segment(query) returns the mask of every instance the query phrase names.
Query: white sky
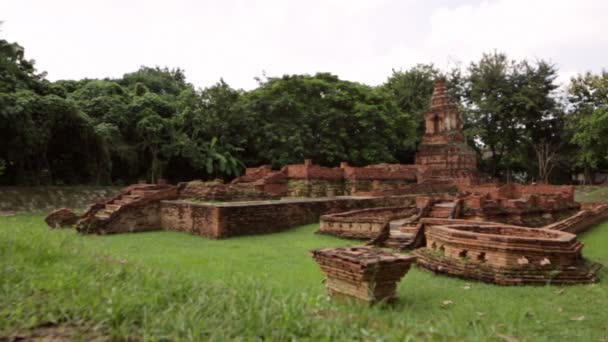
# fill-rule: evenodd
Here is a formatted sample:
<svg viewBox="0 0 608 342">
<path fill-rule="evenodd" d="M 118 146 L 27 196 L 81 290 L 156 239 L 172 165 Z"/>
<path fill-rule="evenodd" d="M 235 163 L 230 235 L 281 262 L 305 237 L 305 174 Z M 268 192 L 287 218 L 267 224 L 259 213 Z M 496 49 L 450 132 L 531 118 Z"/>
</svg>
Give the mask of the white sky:
<svg viewBox="0 0 608 342">
<path fill-rule="evenodd" d="M 255 76 L 328 71 L 346 79 L 374 85 L 384 82 L 393 69 L 406 69 L 418 63 L 432 63 L 443 69 L 468 63 L 495 49 L 507 53 L 511 58 L 546 59 L 558 65 L 562 82 L 576 73 L 589 70 L 597 72 L 608 65 L 608 0 L 496 0 L 490 1 L 458 0 L 263 0 L 177 0 L 171 1 L 141 0 L 0 0 L 0 38 L 18 42 L 26 48 L 27 57 L 36 59 L 38 71 L 47 71 L 50 80 L 114 77 L 136 70 L 141 65 L 178 67 L 185 69 L 188 80 L 198 87 L 210 86 L 222 77 L 233 87 L 249 89 L 256 86 Z"/>
</svg>

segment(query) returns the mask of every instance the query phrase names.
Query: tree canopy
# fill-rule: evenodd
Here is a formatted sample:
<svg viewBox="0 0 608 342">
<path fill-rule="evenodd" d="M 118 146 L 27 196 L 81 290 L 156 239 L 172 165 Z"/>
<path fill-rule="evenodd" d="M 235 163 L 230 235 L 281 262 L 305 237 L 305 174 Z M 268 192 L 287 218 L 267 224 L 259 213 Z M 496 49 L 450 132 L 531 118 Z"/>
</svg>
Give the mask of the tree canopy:
<svg viewBox="0 0 608 342">
<path fill-rule="evenodd" d="M 464 116 L 467 138 L 479 154 L 482 169 L 499 178 L 544 181 L 557 177 L 556 166 L 567 176 L 583 170 L 588 174 L 606 167 L 608 144 L 604 137 L 608 132 L 608 73 L 579 75 L 571 80 L 566 97 L 560 99 L 556 82 L 557 67 L 545 61 L 512 60 L 506 54 L 495 52 L 485 54 L 465 68 L 441 71 L 431 65 L 418 65 L 406 70 L 394 70 L 383 84 L 374 86 L 343 80 L 333 74 L 289 75 L 259 79 L 257 88 L 247 91 L 233 88 L 223 80 L 201 90 L 187 82 L 183 69 L 144 66 L 119 78 L 48 81 L 44 73 L 36 70 L 34 61 L 25 58 L 25 50 L 19 44 L 0 39 L 0 183 L 23 185 L 54 184 L 122 184 L 144 179 L 152 181 L 165 176 L 172 181 L 236 177 L 248 166 L 270 164 L 276 167 L 311 159 L 322 165 L 335 166 L 344 160 L 358 166 L 385 162 L 412 163 L 424 129 L 424 119 L 436 77 L 445 76 Z"/>
</svg>

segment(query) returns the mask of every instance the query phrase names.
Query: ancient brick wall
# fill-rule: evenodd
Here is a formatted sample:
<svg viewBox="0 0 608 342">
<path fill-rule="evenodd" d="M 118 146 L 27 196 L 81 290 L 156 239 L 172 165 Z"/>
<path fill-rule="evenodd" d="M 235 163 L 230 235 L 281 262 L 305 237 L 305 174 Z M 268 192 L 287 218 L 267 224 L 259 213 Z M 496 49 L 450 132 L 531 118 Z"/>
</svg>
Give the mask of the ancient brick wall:
<svg viewBox="0 0 608 342">
<path fill-rule="evenodd" d="M 225 184 L 220 181 L 203 182 L 201 181 L 193 181 L 184 184 L 180 184 L 180 193 L 179 197 L 183 199 L 195 199 L 209 201 L 227 201 L 250 200 L 258 200 L 277 199 L 286 193 L 287 186 L 283 183 L 265 183 L 251 182 L 231 184 Z"/>
<path fill-rule="evenodd" d="M 315 165 L 310 160 L 306 160 L 304 164 L 290 165 L 285 166 L 281 171 L 285 173 L 288 178 L 293 179 L 310 179 L 339 180 L 343 180 L 343 170 L 340 168 L 332 168 Z"/>
<path fill-rule="evenodd" d="M 534 195 L 559 195 L 568 200 L 574 201 L 575 187 L 573 186 L 556 186 L 544 184 L 527 185 L 517 184 L 512 184 L 515 185 L 514 190 L 515 193 L 512 198 Z"/>
<path fill-rule="evenodd" d="M 290 179 L 287 183 L 287 188 L 286 195 L 290 197 L 311 197 L 311 198 L 340 196 L 345 194 L 343 179 L 336 180 L 322 179 Z"/>
<path fill-rule="evenodd" d="M 360 196 L 392 196 L 422 194 L 457 194 L 458 188 L 452 184 L 443 184 L 439 182 L 437 183 L 432 182 L 424 183 L 405 184 L 399 183 L 395 184 L 388 181 L 381 181 L 380 186 L 358 187 L 351 187 L 349 191 L 354 191 L 349 193 L 350 194 Z M 362 182 L 358 182 L 360 186 Z"/>
<path fill-rule="evenodd" d="M 546 226 L 542 228 L 553 230 L 557 230 L 575 234 L 583 233 L 592 227 L 603 222 L 608 221 L 608 204 L 594 204 L 592 207 L 586 206 L 579 212 L 562 220 Z"/>
<path fill-rule="evenodd" d="M 500 186 L 495 184 L 480 185 L 464 187 L 460 190 L 475 194 L 487 194 L 496 199 L 501 198 L 510 199 L 514 199 L 532 195 L 559 195 L 565 199 L 574 200 L 575 186 L 558 186 L 543 184 L 527 185 L 512 183 Z"/>
<path fill-rule="evenodd" d="M 461 188 L 461 191 L 466 192 L 473 194 L 484 195 L 489 195 L 494 198 L 496 198 L 500 197 L 500 191 L 501 187 L 496 185 L 497 184 L 488 184 L 484 185 L 480 185 L 464 187 Z"/>
<path fill-rule="evenodd" d="M 344 174 L 344 178 L 351 181 L 360 180 L 394 180 L 399 181 L 399 180 L 410 183 L 413 183 L 417 181 L 417 177 L 418 167 L 415 165 L 389 164 L 379 164 L 365 167 L 359 167 L 343 166 Z"/>
<path fill-rule="evenodd" d="M 192 203 L 184 201 L 170 201 L 162 202 L 161 211 L 162 220 L 161 224 L 164 229 L 184 231 L 213 238 L 224 238 L 234 236 L 269 233 L 276 232 L 296 226 L 318 222 L 321 215 L 342 212 L 361 208 L 370 208 L 387 206 L 402 206 L 412 204 L 415 199 L 415 196 L 399 196 L 397 197 L 375 198 L 351 198 L 347 197 L 328 199 L 285 200 L 277 201 L 218 203 L 209 204 L 201 203 Z"/>
<path fill-rule="evenodd" d="M 256 167 L 246 168 L 245 172 L 245 176 L 249 178 L 254 180 L 258 180 L 263 178 L 267 176 L 271 173 L 273 172 L 271 166 L 269 165 L 262 165 L 258 167 Z"/>
<path fill-rule="evenodd" d="M 161 217 L 160 224 L 163 229 L 179 231 L 214 238 L 218 235 L 219 215 L 219 211 L 217 207 L 189 202 L 177 201 L 165 201 L 161 203 L 160 212 Z"/>
</svg>

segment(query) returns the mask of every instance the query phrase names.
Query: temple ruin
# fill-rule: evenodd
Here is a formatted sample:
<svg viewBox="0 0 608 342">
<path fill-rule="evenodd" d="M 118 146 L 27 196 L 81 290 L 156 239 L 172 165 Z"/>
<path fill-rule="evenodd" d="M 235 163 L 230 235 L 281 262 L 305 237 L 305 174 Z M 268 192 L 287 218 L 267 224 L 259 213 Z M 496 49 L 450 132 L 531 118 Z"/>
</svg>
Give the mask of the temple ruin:
<svg viewBox="0 0 608 342">
<path fill-rule="evenodd" d="M 608 218 L 608 205 L 579 204 L 574 199 L 574 186 L 500 184 L 477 170 L 477 153 L 468 146 L 463 131 L 463 122 L 456 103 L 448 94 L 445 81 L 441 79 L 436 81 L 429 109 L 425 115 L 425 132 L 413 165 L 383 164 L 355 167 L 344 162 L 338 167 L 323 167 L 305 159 L 304 164 L 287 165 L 277 171 L 266 165 L 246 169 L 245 174 L 229 183 L 194 181 L 177 185 L 159 184 L 138 184 L 126 188 L 116 197 L 94 204 L 80 217 L 65 209 L 52 213 L 46 222 L 54 228 L 74 224 L 79 232 L 101 234 L 135 232 L 162 229 L 180 231 L 215 239 L 246 235 L 273 233 L 301 225 L 320 222 L 318 233 L 366 241 L 367 246 L 357 250 L 335 252 L 330 258 L 344 259 L 341 255 L 368 260 L 378 247 L 395 251 L 415 250 L 419 266 L 435 272 L 503 284 L 591 282 L 597 280 L 597 265 L 585 262 L 581 255 L 582 245 L 575 235 Z M 312 253 L 318 258 L 324 258 L 327 251 Z M 328 270 L 328 278 L 340 272 Z"/>
</svg>

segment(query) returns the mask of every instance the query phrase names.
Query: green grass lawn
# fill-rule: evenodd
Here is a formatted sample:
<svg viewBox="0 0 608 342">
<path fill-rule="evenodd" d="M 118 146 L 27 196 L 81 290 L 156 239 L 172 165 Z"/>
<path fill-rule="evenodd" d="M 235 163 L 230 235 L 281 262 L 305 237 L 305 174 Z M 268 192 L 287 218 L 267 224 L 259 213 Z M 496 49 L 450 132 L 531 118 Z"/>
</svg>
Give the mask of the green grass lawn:
<svg viewBox="0 0 608 342">
<path fill-rule="evenodd" d="M 575 197 L 576 201 L 581 202 L 608 202 L 608 186 L 579 186 L 576 188 Z"/>
<path fill-rule="evenodd" d="M 596 341 L 608 340 L 608 272 L 602 270 L 600 284 L 564 287 L 550 286 L 503 287 L 434 275 L 414 268 L 404 277 L 399 286 L 400 302 L 393 306 L 366 306 L 351 302 L 333 302 L 326 297 L 321 272 L 308 254 L 312 248 L 345 245 L 353 242 L 312 234 L 317 225 L 304 226 L 277 234 L 215 241 L 176 232 L 157 232 L 103 236 L 81 236 L 70 230 L 48 230 L 40 215 L 0 216 L 0 338 L 47 324 L 99 326 L 112 339 L 138 338 L 145 340 L 221 340 L 229 339 L 304 340 L 507 340 L 515 336 L 518 340 L 545 341 L 565 340 Z M 585 256 L 608 266 L 608 223 L 584 234 Z"/>
</svg>

